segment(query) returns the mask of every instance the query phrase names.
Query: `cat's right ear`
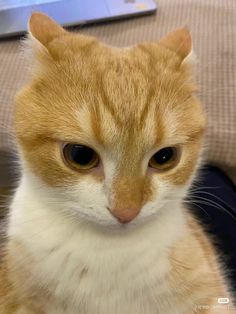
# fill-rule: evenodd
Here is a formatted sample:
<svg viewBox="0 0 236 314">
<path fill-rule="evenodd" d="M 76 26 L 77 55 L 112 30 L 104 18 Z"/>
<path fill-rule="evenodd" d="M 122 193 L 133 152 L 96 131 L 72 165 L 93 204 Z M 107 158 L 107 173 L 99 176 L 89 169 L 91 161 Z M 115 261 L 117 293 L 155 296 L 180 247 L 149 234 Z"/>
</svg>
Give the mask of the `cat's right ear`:
<svg viewBox="0 0 236 314">
<path fill-rule="evenodd" d="M 41 63 L 47 61 L 44 59 L 51 58 L 56 59 L 60 58 L 61 54 L 66 50 L 66 46 L 63 42 L 63 38 L 68 35 L 68 32 L 62 28 L 59 24 L 45 14 L 38 12 L 34 12 L 31 16 L 28 22 L 29 41 L 27 41 L 34 55 L 33 59 L 40 61 Z M 57 49 L 58 44 L 60 45 L 60 49 Z"/>
<path fill-rule="evenodd" d="M 58 24 L 52 19 L 46 15 L 42 13 L 38 12 L 34 12 L 31 16 L 28 22 L 28 30 L 31 37 L 31 38 L 35 40 L 46 48 L 48 48 L 49 44 L 55 39 L 60 37 L 66 34 L 66 31 Z"/>
</svg>

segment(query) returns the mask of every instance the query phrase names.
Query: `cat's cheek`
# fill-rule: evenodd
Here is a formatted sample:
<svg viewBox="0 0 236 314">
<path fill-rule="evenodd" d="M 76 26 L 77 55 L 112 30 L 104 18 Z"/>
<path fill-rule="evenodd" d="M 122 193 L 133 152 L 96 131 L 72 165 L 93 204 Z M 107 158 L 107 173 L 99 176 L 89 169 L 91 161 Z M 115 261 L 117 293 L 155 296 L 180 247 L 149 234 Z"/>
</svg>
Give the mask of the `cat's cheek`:
<svg viewBox="0 0 236 314">
<path fill-rule="evenodd" d="M 69 207 L 71 211 L 81 219 L 99 223 L 104 224 L 108 224 L 116 222 L 114 218 L 107 209 L 108 205 L 108 200 L 105 191 L 104 187 L 104 183 L 98 181 L 91 176 L 87 176 L 82 180 L 78 181 L 78 183 L 66 188 L 63 193 L 68 201 Z"/>
<path fill-rule="evenodd" d="M 150 175 L 150 188 L 152 191 L 152 197 L 145 202 L 139 216 L 140 216 L 141 219 L 150 217 L 157 213 L 163 206 L 164 204 L 164 197 L 165 195 L 168 191 L 168 185 L 166 185 L 164 181 L 163 183 L 159 178 L 157 173 L 153 172 L 153 173 L 148 175 Z"/>
<path fill-rule="evenodd" d="M 154 202 L 155 202 L 159 205 L 157 206 L 160 207 L 160 203 L 171 190 L 172 190 L 173 186 L 172 182 L 167 180 L 163 180 L 163 175 L 165 175 L 157 170 L 156 170 L 149 167 L 148 171 L 148 175 L 150 178 L 150 184 L 152 191 L 152 197 L 151 201 Z"/>
<path fill-rule="evenodd" d="M 163 180 L 162 176 L 157 173 L 153 172 L 151 176 L 152 196 L 152 200 L 148 201 L 144 206 L 142 210 L 142 216 L 145 216 L 152 215 L 165 208 L 168 204 L 172 204 L 172 205 L 177 202 L 181 202 L 182 198 L 186 195 L 187 187 L 188 186 L 177 186 L 171 181 Z"/>
</svg>

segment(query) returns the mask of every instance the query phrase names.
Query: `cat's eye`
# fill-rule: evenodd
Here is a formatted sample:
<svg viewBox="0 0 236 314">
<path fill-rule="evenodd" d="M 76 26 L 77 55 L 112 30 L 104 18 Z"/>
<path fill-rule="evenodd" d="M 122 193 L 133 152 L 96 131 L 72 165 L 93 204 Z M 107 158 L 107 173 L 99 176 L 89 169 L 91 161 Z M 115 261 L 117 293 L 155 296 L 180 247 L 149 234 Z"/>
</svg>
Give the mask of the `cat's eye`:
<svg viewBox="0 0 236 314">
<path fill-rule="evenodd" d="M 165 170 L 169 169 L 175 165 L 177 161 L 178 157 L 178 152 L 177 148 L 173 147 L 165 147 L 160 150 L 153 155 L 149 162 L 149 166 L 153 168 L 161 170 Z"/>
<path fill-rule="evenodd" d="M 99 158 L 96 152 L 91 148 L 87 146 L 76 144 L 66 144 L 63 148 L 63 153 L 64 159 L 69 166 L 77 170 L 88 170 L 93 168 L 97 166 L 99 162 Z"/>
</svg>

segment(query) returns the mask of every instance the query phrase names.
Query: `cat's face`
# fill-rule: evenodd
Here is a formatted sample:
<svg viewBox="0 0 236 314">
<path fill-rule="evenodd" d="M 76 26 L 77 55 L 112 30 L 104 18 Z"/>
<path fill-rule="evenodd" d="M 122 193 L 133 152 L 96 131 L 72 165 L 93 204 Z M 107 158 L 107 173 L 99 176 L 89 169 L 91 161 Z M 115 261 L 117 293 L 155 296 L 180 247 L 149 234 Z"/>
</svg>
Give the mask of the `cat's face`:
<svg viewBox="0 0 236 314">
<path fill-rule="evenodd" d="M 48 190 L 58 205 L 58 210 L 67 211 L 83 219 L 105 225 L 117 225 L 121 223 L 136 222 L 152 216 L 169 204 L 173 204 L 173 199 L 180 200 L 187 189 L 197 164 L 205 123 L 200 104 L 193 94 L 195 88 L 191 78 L 191 69 L 186 59 L 191 49 L 191 40 L 187 29 L 180 30 L 164 39 L 158 44 L 141 44 L 134 47 L 119 49 L 106 46 L 91 38 L 66 33 L 56 24 L 41 14 L 34 14 L 30 22 L 30 30 L 35 40 L 37 65 L 32 81 L 18 96 L 16 108 L 16 131 L 22 154 L 26 173 L 38 177 Z"/>
</svg>

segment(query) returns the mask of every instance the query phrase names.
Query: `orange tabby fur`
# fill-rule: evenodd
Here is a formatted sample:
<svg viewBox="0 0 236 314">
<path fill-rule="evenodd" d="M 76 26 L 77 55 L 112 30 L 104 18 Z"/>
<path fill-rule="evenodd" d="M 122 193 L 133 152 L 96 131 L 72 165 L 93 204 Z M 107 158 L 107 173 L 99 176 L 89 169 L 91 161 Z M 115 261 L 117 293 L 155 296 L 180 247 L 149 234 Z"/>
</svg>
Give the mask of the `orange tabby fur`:
<svg viewBox="0 0 236 314">
<path fill-rule="evenodd" d="M 34 40 L 33 45 L 36 61 L 31 81 L 17 97 L 15 115 L 15 128 L 22 158 L 27 165 L 27 169 L 42 180 L 48 187 L 57 188 L 70 186 L 83 179 L 86 174 L 77 172 L 66 166 L 61 157 L 60 142 L 74 142 L 110 151 L 110 159 L 121 156 L 116 167 L 118 174 L 110 186 L 114 200 L 112 209 L 113 213 L 126 218 L 126 208 L 132 209 L 133 218 L 139 215 L 145 203 L 154 199 L 156 192 L 151 183 L 151 179 L 145 175 L 141 163 L 147 151 L 151 151 L 158 147 L 178 145 L 182 147 L 182 162 L 171 170 L 158 173 L 160 180 L 178 187 L 187 184 L 195 171 L 200 152 L 205 125 L 205 120 L 200 103 L 194 95 L 196 88 L 192 75 L 191 67 L 187 60 L 191 47 L 191 39 L 187 29 L 181 29 L 163 39 L 158 43 L 145 43 L 129 48 L 113 48 L 103 44 L 93 38 L 66 32 L 53 21 L 39 13 L 35 13 L 30 20 L 29 28 Z M 166 277 L 166 282 L 175 293 L 173 298 L 177 304 L 193 304 L 197 306 L 190 312 L 175 312 L 181 314 L 201 313 L 212 314 L 235 313 L 234 309 L 229 310 L 224 306 L 217 310 L 217 297 L 229 297 L 232 305 L 232 300 L 219 266 L 214 249 L 196 220 L 186 211 L 186 232 L 176 240 L 169 250 L 170 270 Z M 5 314 L 16 313 L 50 314 L 45 306 L 49 303 L 56 304 L 57 300 L 47 286 L 30 283 L 26 280 L 34 271 L 35 260 L 22 241 L 9 235 L 4 261 L 1 270 L 0 295 L 0 312 Z M 89 174 L 99 183 L 104 182 L 105 176 L 103 169 L 96 169 Z M 25 263 L 18 265 L 15 256 L 23 256 Z M 67 305 L 61 300 L 61 309 L 65 306 L 65 313 L 74 314 L 67 311 Z M 79 278 L 86 276 L 87 270 L 83 267 Z M 170 297 L 163 295 L 162 304 Z M 53 250 L 48 252 L 48 257 L 53 254 Z"/>
</svg>

